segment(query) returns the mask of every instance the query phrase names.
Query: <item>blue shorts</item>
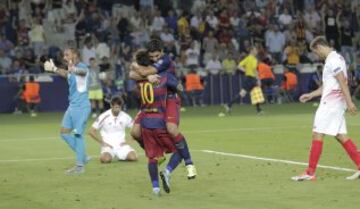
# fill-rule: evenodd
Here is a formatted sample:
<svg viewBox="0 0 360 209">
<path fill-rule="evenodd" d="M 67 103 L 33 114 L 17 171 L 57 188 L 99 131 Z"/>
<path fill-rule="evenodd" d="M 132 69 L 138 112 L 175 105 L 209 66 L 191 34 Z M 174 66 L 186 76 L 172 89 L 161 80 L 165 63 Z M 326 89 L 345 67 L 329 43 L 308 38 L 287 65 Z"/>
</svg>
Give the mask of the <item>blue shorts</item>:
<svg viewBox="0 0 360 209">
<path fill-rule="evenodd" d="M 91 112 L 91 107 L 89 106 L 90 107 L 78 108 L 68 108 L 65 113 L 62 122 L 62 127 L 65 128 L 70 129 L 76 134 L 82 135 L 86 127 L 86 123 Z"/>
</svg>

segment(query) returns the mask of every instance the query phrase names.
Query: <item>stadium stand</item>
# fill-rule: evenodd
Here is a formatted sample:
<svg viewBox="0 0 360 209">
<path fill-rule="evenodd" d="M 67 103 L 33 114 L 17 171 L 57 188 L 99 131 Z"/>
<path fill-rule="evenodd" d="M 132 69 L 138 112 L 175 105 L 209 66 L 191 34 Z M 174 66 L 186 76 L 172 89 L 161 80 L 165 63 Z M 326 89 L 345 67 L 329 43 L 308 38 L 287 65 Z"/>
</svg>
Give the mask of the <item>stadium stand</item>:
<svg viewBox="0 0 360 209">
<path fill-rule="evenodd" d="M 3 101 L 0 107 L 0 112 L 13 112 L 15 105 L 13 99 L 16 94 L 20 78 L 33 74 L 40 85 L 56 86 L 60 87 L 64 85 L 63 80 L 45 74 L 42 65 L 47 58 L 52 58 L 58 66 L 62 64 L 62 50 L 67 46 L 74 46 L 80 49 L 84 63 L 89 62 L 88 58 L 95 57 L 100 69 L 106 75 L 101 81 L 107 86 L 111 86 L 124 97 L 131 97 L 134 84 L 126 79 L 133 52 L 140 48 L 153 37 L 159 37 L 165 44 L 165 51 L 171 55 L 176 63 L 178 75 L 183 79 L 191 69 L 201 76 L 205 83 L 202 101 L 206 104 L 223 104 L 230 100 L 233 94 L 241 88 L 242 72 L 236 69 L 237 62 L 245 56 L 252 45 L 257 45 L 259 49 L 259 60 L 268 59 L 275 76 L 274 86 L 282 86 L 284 66 L 298 76 L 298 85 L 291 93 L 295 100 L 300 93 L 309 91 L 311 81 L 318 65 L 318 58 L 308 50 L 308 42 L 318 35 L 324 34 L 333 46 L 344 55 L 351 74 L 358 75 L 359 63 L 356 55 L 359 51 L 360 28 L 360 1 L 342 0 L 245 0 L 241 1 L 233 0 L 106 0 L 7 0 L 0 3 L 0 91 Z M 42 88 L 41 97 L 43 102 L 39 106 L 39 111 L 64 110 L 63 102 L 55 103 L 51 101 L 51 95 Z M 59 96 L 66 96 L 65 90 L 60 90 Z M 129 106 L 137 106 L 133 102 L 129 102 Z M 134 101 L 134 98 L 127 98 L 126 101 Z M 356 88 L 357 84 L 354 79 L 353 87 Z"/>
</svg>

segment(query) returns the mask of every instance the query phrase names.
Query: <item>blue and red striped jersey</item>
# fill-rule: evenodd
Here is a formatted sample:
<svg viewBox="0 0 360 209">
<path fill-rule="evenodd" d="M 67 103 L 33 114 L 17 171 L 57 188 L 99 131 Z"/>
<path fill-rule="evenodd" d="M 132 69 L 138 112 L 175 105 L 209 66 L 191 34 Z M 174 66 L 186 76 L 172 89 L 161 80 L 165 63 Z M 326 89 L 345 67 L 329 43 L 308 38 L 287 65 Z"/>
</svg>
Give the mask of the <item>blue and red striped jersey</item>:
<svg viewBox="0 0 360 209">
<path fill-rule="evenodd" d="M 172 60 L 170 56 L 165 54 L 164 56 L 163 56 L 156 62 L 152 65 L 155 69 L 156 68 L 158 74 L 160 73 L 167 72 L 171 73 L 175 76 L 176 76 L 175 65 Z"/>
<path fill-rule="evenodd" d="M 177 87 L 179 83 L 175 76 L 173 74 L 166 71 L 167 72 L 160 73 L 161 78 L 160 79 L 160 83 L 156 85 L 151 83 L 147 81 L 138 81 L 138 85 L 140 94 L 141 105 L 140 109 L 142 113 L 142 115 L 140 123 L 142 127 L 151 129 L 160 128 L 165 128 L 166 126 L 165 120 L 166 106 L 166 101 L 169 91 L 170 90 L 175 92 Z"/>
</svg>

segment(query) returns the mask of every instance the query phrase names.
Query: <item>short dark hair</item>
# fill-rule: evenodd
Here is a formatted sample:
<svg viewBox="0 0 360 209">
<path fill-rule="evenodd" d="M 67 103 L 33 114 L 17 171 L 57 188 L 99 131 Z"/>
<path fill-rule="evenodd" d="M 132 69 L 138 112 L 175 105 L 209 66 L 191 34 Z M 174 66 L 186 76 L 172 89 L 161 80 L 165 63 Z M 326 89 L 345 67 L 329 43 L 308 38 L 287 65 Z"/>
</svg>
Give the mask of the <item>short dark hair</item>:
<svg viewBox="0 0 360 209">
<path fill-rule="evenodd" d="M 310 50 L 314 50 L 316 48 L 321 45 L 321 46 L 325 46 L 329 47 L 330 46 L 325 36 L 318 36 L 312 40 L 310 44 Z"/>
<path fill-rule="evenodd" d="M 29 81 L 32 82 L 36 81 L 35 80 L 34 76 L 32 75 L 29 76 Z"/>
<path fill-rule="evenodd" d="M 122 106 L 123 105 L 123 101 L 119 96 L 115 96 L 111 98 L 111 103 L 112 107 L 113 105 L 117 105 Z"/>
<path fill-rule="evenodd" d="M 148 53 L 146 50 L 142 49 L 141 49 L 137 51 L 135 55 L 135 60 L 139 65 L 143 66 L 147 66 L 151 64 L 151 62 L 149 58 Z"/>
<path fill-rule="evenodd" d="M 157 39 L 153 39 L 150 41 L 149 42 L 146 47 L 147 51 L 150 52 L 162 51 L 163 49 L 163 44 L 161 40 Z"/>
</svg>

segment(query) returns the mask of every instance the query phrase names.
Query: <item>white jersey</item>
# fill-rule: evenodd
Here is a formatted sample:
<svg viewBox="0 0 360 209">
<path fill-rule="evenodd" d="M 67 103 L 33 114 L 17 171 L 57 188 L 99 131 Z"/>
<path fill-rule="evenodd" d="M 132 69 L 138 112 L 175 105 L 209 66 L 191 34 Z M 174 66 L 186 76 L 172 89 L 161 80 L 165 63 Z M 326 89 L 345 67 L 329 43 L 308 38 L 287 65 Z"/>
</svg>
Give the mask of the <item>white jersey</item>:
<svg viewBox="0 0 360 209">
<path fill-rule="evenodd" d="M 344 58 L 339 54 L 335 51 L 332 51 L 326 58 L 322 76 L 323 86 L 321 101 L 321 105 L 323 105 L 334 108 L 346 108 L 346 103 L 339 83 L 336 79 L 335 76 L 343 71 L 345 77 L 347 78 L 347 73 L 346 64 Z"/>
<path fill-rule="evenodd" d="M 111 109 L 110 109 L 100 115 L 99 116 L 96 121 L 92 124 L 92 127 L 100 131 L 100 134 L 103 140 L 107 143 L 114 147 L 119 147 L 121 143 L 125 142 L 125 128 L 131 128 L 133 125 L 133 121 L 131 117 L 126 113 L 122 111 L 116 116 L 113 115 Z"/>
</svg>

